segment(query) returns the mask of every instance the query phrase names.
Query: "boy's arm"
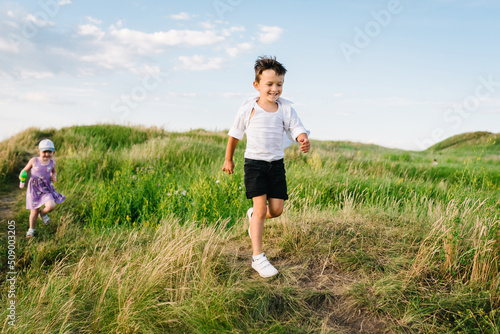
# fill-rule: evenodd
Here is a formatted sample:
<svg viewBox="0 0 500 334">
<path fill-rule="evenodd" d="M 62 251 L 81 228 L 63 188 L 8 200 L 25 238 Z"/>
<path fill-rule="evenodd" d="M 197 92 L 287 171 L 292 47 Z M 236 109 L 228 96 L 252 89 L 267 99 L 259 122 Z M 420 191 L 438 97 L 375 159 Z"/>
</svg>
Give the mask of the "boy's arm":
<svg viewBox="0 0 500 334">
<path fill-rule="evenodd" d="M 306 130 L 296 112 L 294 108 L 291 108 L 289 117 L 288 130 L 290 132 L 291 136 L 295 141 L 301 143 L 298 138 L 308 138 L 309 131 Z"/>
<path fill-rule="evenodd" d="M 235 149 L 239 141 L 239 140 L 231 136 L 229 136 L 227 147 L 226 151 L 224 164 L 223 167 L 223 171 L 227 172 L 229 174 L 233 174 L 234 172 L 234 167 L 235 165 L 233 161 L 233 157 Z"/>
<path fill-rule="evenodd" d="M 300 144 L 300 148 L 303 153 L 307 153 L 309 151 L 310 145 L 310 144 L 307 133 L 302 133 L 298 135 L 296 139 L 301 145 Z"/>
</svg>

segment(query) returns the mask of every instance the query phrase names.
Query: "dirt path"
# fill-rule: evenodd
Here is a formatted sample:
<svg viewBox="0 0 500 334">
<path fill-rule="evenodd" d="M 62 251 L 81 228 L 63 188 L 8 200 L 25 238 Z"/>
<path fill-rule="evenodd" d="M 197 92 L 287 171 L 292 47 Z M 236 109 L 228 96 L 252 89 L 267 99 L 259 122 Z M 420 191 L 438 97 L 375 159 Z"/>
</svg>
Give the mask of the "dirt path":
<svg viewBox="0 0 500 334">
<path fill-rule="evenodd" d="M 1 235 L 5 234 L 5 229 L 7 225 L 8 220 L 14 219 L 14 204 L 18 201 L 20 196 L 21 196 L 22 190 L 17 187 L 18 186 L 14 186 L 4 192 L 0 193 L 0 227 L 1 225 L 0 233 Z"/>
<path fill-rule="evenodd" d="M 346 288 L 357 281 L 350 273 L 339 272 L 331 266 L 318 267 L 316 263 L 305 266 L 298 260 L 276 257 L 273 262 L 278 268 L 288 268 L 289 274 L 293 272 L 286 280 L 278 278 L 264 281 L 279 288 L 285 287 L 292 287 L 312 296 L 305 300 L 318 316 L 324 318 L 324 327 L 341 334 L 389 334 L 394 333 L 390 328 L 390 323 L 383 319 L 378 319 L 365 311 L 359 310 L 355 312 L 348 311 L 354 309 L 349 306 L 349 301 L 345 294 Z M 227 243 L 226 250 L 232 256 L 236 255 L 235 265 L 240 268 L 242 272 L 250 272 L 249 280 L 256 280 L 260 285 L 264 282 L 253 270 L 249 269 L 249 259 L 251 255 L 251 246 L 247 244 L 241 244 L 241 240 L 232 240 Z M 297 277 L 296 281 L 290 277 Z"/>
</svg>

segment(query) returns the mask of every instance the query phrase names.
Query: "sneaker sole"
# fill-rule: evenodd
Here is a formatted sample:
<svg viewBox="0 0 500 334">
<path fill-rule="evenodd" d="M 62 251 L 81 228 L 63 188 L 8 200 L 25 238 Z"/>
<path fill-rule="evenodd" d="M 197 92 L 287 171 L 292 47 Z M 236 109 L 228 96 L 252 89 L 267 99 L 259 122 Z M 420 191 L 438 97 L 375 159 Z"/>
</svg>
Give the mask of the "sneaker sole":
<svg viewBox="0 0 500 334">
<path fill-rule="evenodd" d="M 268 278 L 276 276 L 279 272 L 274 273 L 276 274 L 268 275 L 261 275 L 259 272 L 259 275 L 263 278 Z"/>
<path fill-rule="evenodd" d="M 268 278 L 276 276 L 279 272 L 277 270 L 275 273 L 271 274 L 268 275 L 259 273 L 256 269 L 252 267 L 262 278 Z"/>
</svg>

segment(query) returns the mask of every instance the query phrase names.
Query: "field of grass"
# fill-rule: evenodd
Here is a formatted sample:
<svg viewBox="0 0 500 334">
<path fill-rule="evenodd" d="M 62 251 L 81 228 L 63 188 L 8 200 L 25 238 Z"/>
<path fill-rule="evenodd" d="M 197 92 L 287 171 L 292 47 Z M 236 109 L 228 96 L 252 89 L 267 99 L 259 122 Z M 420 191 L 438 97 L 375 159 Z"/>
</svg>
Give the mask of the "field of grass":
<svg viewBox="0 0 500 334">
<path fill-rule="evenodd" d="M 500 134 L 476 133 L 452 137 L 423 152 L 412 152 L 347 142 L 313 141 L 310 153 L 303 155 L 296 146 L 287 150 L 285 157 L 290 198 L 281 217 L 266 222 L 263 249 L 281 273 L 274 279 L 262 279 L 250 266 L 251 249 L 245 214 L 252 201 L 246 199 L 243 178 L 243 142 L 236 148 L 236 174 L 229 176 L 221 172 L 227 139 L 227 134 L 195 130 L 185 133 L 171 133 L 160 129 L 109 125 L 94 125 L 50 130 L 29 129 L 1 143 L 0 194 L 16 198 L 8 217 L 2 217 L 1 273 L 12 271 L 8 267 L 7 221 L 15 221 L 16 240 L 15 327 L 9 324 L 10 283 L 4 274 L 1 300 L 2 332 L 9 333 L 498 333 L 500 329 L 500 228 Z M 36 152 L 36 143 L 44 137 L 55 141 L 58 176 L 57 190 L 68 197 L 51 215 L 53 223 L 46 227 L 39 220 L 36 239 L 25 239 L 29 213 L 25 208 L 25 192 L 17 188 L 17 173 Z"/>
</svg>

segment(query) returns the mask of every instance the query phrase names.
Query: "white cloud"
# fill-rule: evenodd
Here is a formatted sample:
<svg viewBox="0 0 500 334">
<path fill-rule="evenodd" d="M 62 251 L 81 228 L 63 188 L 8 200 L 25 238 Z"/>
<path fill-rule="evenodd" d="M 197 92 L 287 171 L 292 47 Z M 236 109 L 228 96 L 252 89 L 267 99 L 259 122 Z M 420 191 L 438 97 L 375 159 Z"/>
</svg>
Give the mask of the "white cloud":
<svg viewBox="0 0 500 334">
<path fill-rule="evenodd" d="M 198 95 L 198 93 L 190 92 L 175 92 L 169 91 L 167 95 L 167 98 L 180 98 L 178 97 L 185 98 L 196 98 Z"/>
<path fill-rule="evenodd" d="M 232 48 L 231 47 L 227 47 L 226 50 L 227 54 L 231 57 L 236 57 L 240 54 L 240 50 L 237 48 L 236 47 Z"/>
<path fill-rule="evenodd" d="M 207 29 L 214 29 L 215 27 L 216 26 L 209 21 L 204 21 L 206 22 L 200 22 L 199 24 L 202 28 Z"/>
<path fill-rule="evenodd" d="M 481 103 L 480 108 L 482 107 L 484 110 L 484 112 L 491 114 L 495 114 L 500 113 L 500 99 L 488 97 L 489 98 L 485 98 L 479 99 Z"/>
<path fill-rule="evenodd" d="M 85 69 L 79 68 L 80 75 L 86 76 L 94 73 L 92 65 L 107 69 L 111 69 L 124 68 L 134 73 L 141 73 L 142 69 L 139 67 L 141 62 L 141 57 L 145 56 L 149 57 L 154 54 L 162 54 L 168 47 L 179 46 L 185 46 L 190 47 L 211 45 L 223 41 L 224 37 L 219 36 L 216 31 L 210 30 L 203 30 L 199 31 L 191 30 L 172 30 L 149 33 L 125 28 L 121 29 L 113 25 L 106 31 L 92 24 L 86 24 L 78 26 L 78 35 L 92 38 L 86 41 L 83 48 L 86 51 L 67 55 L 90 64 Z M 193 61 L 185 60 L 184 67 L 189 69 L 200 70 L 209 69 L 217 67 L 217 61 L 213 60 L 208 60 L 202 63 L 193 58 Z"/>
<path fill-rule="evenodd" d="M 278 40 L 282 34 L 283 30 L 281 27 L 275 26 L 260 26 L 260 30 L 261 32 L 259 35 L 259 41 L 265 44 L 269 44 L 274 42 Z"/>
<path fill-rule="evenodd" d="M 41 27 L 50 26 L 54 26 L 55 24 L 54 22 L 48 21 L 44 19 L 49 17 L 40 15 L 36 16 L 32 14 L 28 14 L 26 17 L 26 20 L 35 24 L 36 26 Z"/>
<path fill-rule="evenodd" d="M 180 12 L 182 13 L 170 15 L 170 19 L 171 18 L 175 20 L 190 20 L 192 18 L 196 17 L 196 15 L 192 15 L 188 13 L 184 12 Z"/>
<path fill-rule="evenodd" d="M 0 31 L 5 31 L 0 36 L 0 53 L 11 59 L 0 65 L 0 72 L 12 78 L 35 79 L 42 79 L 56 76 L 63 73 L 80 77 L 91 77 L 113 71 L 121 70 L 140 75 L 147 73 L 163 74 L 167 67 L 174 66 L 192 71 L 218 70 L 224 66 L 224 53 L 234 56 L 253 47 L 241 36 L 234 38 L 225 36 L 225 34 L 239 34 L 245 30 L 244 26 L 228 24 L 222 27 L 212 24 L 197 25 L 190 28 L 168 29 L 157 31 L 147 31 L 122 27 L 117 23 L 105 27 L 99 16 L 84 16 L 84 21 L 76 25 L 76 35 L 55 29 L 45 29 L 43 38 L 23 38 L 16 43 L 9 39 L 10 35 L 20 34 L 23 24 L 38 27 L 37 31 L 56 24 L 37 12 L 29 13 L 21 9 L 7 8 L 3 13 L 4 20 L 0 21 Z M 164 64 L 163 60 L 154 58 L 167 52 L 172 52 L 176 64 Z M 180 57 L 186 48 L 191 49 L 190 55 L 204 55 L 205 57 L 198 56 Z M 219 52 L 211 57 L 206 55 L 207 50 Z M 180 13 L 180 17 L 195 17 L 191 14 Z M 18 25 L 15 27 L 6 27 L 9 22 Z M 146 67 L 156 65 L 156 69 Z M 16 65 L 10 67 L 9 61 Z M 32 58 L 36 53 L 35 62 Z"/>
<path fill-rule="evenodd" d="M 20 74 L 21 78 L 26 79 L 40 79 L 54 77 L 54 74 L 51 72 L 43 72 L 26 70 L 22 70 Z"/>
<path fill-rule="evenodd" d="M 100 28 L 94 25 L 90 24 L 85 24 L 87 25 L 80 25 L 78 28 L 78 33 L 83 36 L 94 36 L 98 38 L 99 40 L 103 38 L 105 34 Z"/>
<path fill-rule="evenodd" d="M 389 97 L 369 98 L 371 97 L 364 98 L 364 97 L 344 99 L 341 104 L 348 105 L 366 105 L 384 107 L 408 107 L 420 105 L 431 106 L 440 106 L 441 103 L 439 102 L 424 100 L 415 100 L 408 98 L 404 97 L 393 96 Z"/>
<path fill-rule="evenodd" d="M 58 5 L 61 6 L 72 4 L 71 0 L 60 0 L 59 2 L 58 0 Z"/>
<path fill-rule="evenodd" d="M 98 37 L 98 39 L 105 37 L 112 43 L 131 47 L 140 54 L 146 54 L 152 52 L 157 53 L 161 52 L 163 47 L 168 46 L 177 46 L 181 45 L 190 46 L 200 46 L 211 45 L 223 41 L 225 38 L 219 35 L 213 30 L 198 31 L 194 30 L 172 30 L 149 33 L 133 30 L 126 28 L 120 29 L 112 25 L 107 33 L 106 33 L 96 26 L 92 24 L 79 25 L 78 33 L 81 35 L 92 35 Z"/>
<path fill-rule="evenodd" d="M 17 45 L 9 40 L 3 39 L 1 36 L 0 38 L 0 50 L 5 51 L 16 53 L 19 52 L 19 49 Z"/>
<path fill-rule="evenodd" d="M 110 33 L 119 43 L 138 47 L 139 53 L 145 53 L 149 52 L 153 49 L 157 49 L 158 47 L 183 45 L 190 46 L 196 46 L 211 45 L 223 41 L 223 37 L 217 35 L 216 31 L 208 30 L 204 31 L 186 30 L 177 30 L 173 29 L 168 31 L 163 31 L 152 33 L 148 33 L 132 30 L 126 28 L 122 29 L 117 29 L 112 26 Z M 144 52 L 140 51 L 144 47 Z"/>
<path fill-rule="evenodd" d="M 220 92 L 213 94 L 209 94 L 209 96 L 213 96 L 212 95 L 218 98 L 230 99 L 233 98 L 246 98 L 256 95 L 254 94 L 249 95 L 248 93 L 234 92 Z"/>
<path fill-rule="evenodd" d="M 91 23 L 100 25 L 101 23 L 102 25 L 102 20 L 96 19 L 89 16 L 87 16 L 86 19 Z"/>
<path fill-rule="evenodd" d="M 242 53 L 244 51 L 252 50 L 253 46 L 251 43 L 245 42 L 243 43 L 238 44 L 234 47 L 227 47 L 226 50 L 227 54 L 231 57 L 236 57 Z"/>
<path fill-rule="evenodd" d="M 102 87 L 109 86 L 109 82 L 82 82 L 82 86 L 95 87 Z"/>
<path fill-rule="evenodd" d="M 137 74 L 141 77 L 145 77 L 149 75 L 152 75 L 156 77 L 160 77 L 162 73 L 160 67 L 157 65 L 149 65 L 145 64 L 140 67 L 131 69 L 132 72 Z"/>
<path fill-rule="evenodd" d="M 48 94 L 39 92 L 27 92 L 29 93 L 25 93 L 23 97 L 24 98 L 26 102 L 46 103 L 50 103 L 52 100 L 50 96 Z"/>
<path fill-rule="evenodd" d="M 228 29 L 223 29 L 222 34 L 227 37 L 228 36 L 235 32 L 242 32 L 246 31 L 246 28 L 243 26 L 233 26 Z"/>
<path fill-rule="evenodd" d="M 219 57 L 215 58 L 206 58 L 203 56 L 195 55 L 191 57 L 181 56 L 178 58 L 182 64 L 181 68 L 193 71 L 219 70 L 223 67 L 224 63 L 224 59 Z"/>
<path fill-rule="evenodd" d="M 112 44 L 114 43 L 101 42 L 97 49 L 90 53 L 86 55 L 79 56 L 80 60 L 94 64 L 107 69 L 125 68 L 129 69 L 133 69 L 136 63 L 132 60 L 133 56 L 127 49 L 120 45 Z M 88 68 L 85 72 L 89 75 L 93 75 L 93 71 Z"/>
</svg>

